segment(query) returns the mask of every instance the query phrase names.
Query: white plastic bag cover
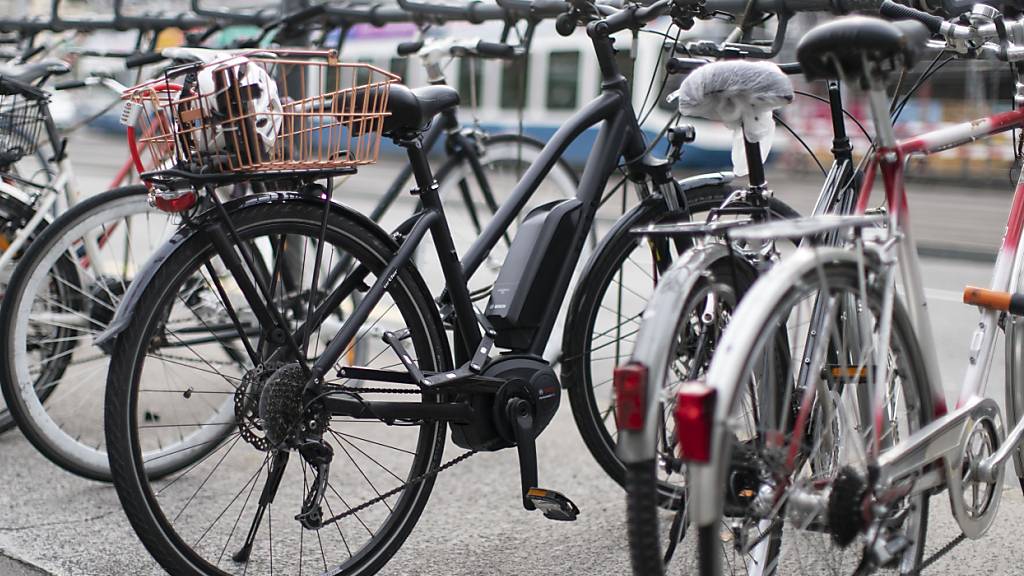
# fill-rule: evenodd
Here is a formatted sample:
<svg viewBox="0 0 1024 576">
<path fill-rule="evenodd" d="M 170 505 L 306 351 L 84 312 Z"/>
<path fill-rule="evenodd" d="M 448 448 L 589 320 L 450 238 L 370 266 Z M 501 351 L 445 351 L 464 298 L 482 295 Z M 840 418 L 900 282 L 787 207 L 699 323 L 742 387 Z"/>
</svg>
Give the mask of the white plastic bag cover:
<svg viewBox="0 0 1024 576">
<path fill-rule="evenodd" d="M 771 112 L 791 102 L 794 95 L 792 82 L 775 64 L 768 62 L 730 61 L 719 61 L 702 66 L 687 76 L 678 89 L 667 97 L 669 101 L 677 100 L 679 112 L 684 116 L 700 117 L 723 122 L 734 131 L 732 158 L 735 173 L 742 176 L 748 173 L 744 142 L 744 133 L 747 140 L 761 144 L 762 159 L 766 159 L 770 150 L 775 127 Z"/>
</svg>

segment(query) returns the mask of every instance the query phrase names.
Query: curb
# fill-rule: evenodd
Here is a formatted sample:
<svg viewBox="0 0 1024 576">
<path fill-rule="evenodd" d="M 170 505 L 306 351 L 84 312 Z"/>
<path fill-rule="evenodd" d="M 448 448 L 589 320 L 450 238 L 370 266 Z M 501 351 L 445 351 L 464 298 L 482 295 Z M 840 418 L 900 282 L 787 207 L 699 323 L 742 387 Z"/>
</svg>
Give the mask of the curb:
<svg viewBox="0 0 1024 576">
<path fill-rule="evenodd" d="M 55 574 L 36 565 L 12 555 L 9 551 L 0 548 L 0 574 L 7 576 L 56 576 Z"/>
</svg>

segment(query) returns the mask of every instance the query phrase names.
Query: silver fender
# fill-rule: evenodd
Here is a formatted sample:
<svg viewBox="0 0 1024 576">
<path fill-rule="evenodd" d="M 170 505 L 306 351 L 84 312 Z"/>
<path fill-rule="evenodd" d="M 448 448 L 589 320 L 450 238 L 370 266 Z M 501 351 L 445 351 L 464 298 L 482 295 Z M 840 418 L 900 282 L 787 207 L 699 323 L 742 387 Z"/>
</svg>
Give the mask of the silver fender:
<svg viewBox="0 0 1024 576">
<path fill-rule="evenodd" d="M 723 491 L 727 463 L 725 458 L 713 456 L 724 454 L 728 420 L 737 396 L 737 390 L 749 352 L 760 335 L 758 331 L 773 311 L 771 304 L 782 298 L 800 278 L 812 270 L 821 262 L 848 262 L 856 265 L 857 257 L 853 252 L 840 248 L 805 248 L 799 249 L 766 274 L 760 277 L 739 304 L 717 348 L 707 374 L 707 385 L 715 389 L 717 394 L 711 442 L 712 463 L 704 464 L 689 464 L 687 478 L 692 490 L 689 509 L 691 521 L 702 527 L 710 526 L 719 520 L 723 505 Z"/>
<path fill-rule="evenodd" d="M 688 250 L 674 263 L 660 280 L 644 312 L 634 348 L 630 361 L 647 366 L 649 370 L 647 379 L 645 425 L 640 431 L 619 430 L 616 450 L 620 461 L 629 464 L 650 461 L 656 457 L 657 433 L 660 416 L 658 408 L 662 404 L 669 357 L 675 340 L 680 306 L 692 290 L 698 279 L 718 260 L 729 257 L 729 250 L 722 244 L 712 244 Z"/>
</svg>

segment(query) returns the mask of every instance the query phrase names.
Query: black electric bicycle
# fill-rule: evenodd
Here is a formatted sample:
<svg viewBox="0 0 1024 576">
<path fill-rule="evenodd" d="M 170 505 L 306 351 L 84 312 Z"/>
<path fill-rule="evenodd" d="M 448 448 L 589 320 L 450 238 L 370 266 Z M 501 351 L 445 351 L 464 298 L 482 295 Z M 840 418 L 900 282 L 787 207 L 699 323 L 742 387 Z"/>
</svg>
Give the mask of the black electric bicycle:
<svg viewBox="0 0 1024 576">
<path fill-rule="evenodd" d="M 713 208 L 726 199 L 727 175 L 699 179 L 708 187 L 683 185 L 672 178 L 672 160 L 652 156 L 639 126 L 627 82 L 617 67 L 611 36 L 668 14 L 683 27 L 706 15 L 696 3 L 661 0 L 647 7 L 607 8 L 586 2 L 533 4 L 533 10 L 561 14 L 559 29 L 569 31 L 585 22 L 601 67 L 602 92 L 561 127 L 460 261 L 452 240 L 452 223 L 446 215 L 421 139 L 427 121 L 459 102 L 454 90 L 437 86 L 414 90 L 393 85 L 383 132 L 407 151 L 423 210 L 389 234 L 362 215 L 331 200 L 331 189 L 316 183 L 337 174 L 314 172 L 290 175 L 298 181 L 295 191 L 256 195 L 222 204 L 210 193 L 216 209 L 192 215 L 177 237 L 161 248 L 131 286 L 101 343 L 112 350 L 106 404 L 107 446 L 115 485 L 128 517 L 152 555 L 171 573 L 290 572 L 373 574 L 399 549 L 423 510 L 437 474 L 478 452 L 517 447 L 520 462 L 523 506 L 557 520 L 574 520 L 579 510 L 566 495 L 539 487 L 535 442 L 559 406 L 561 385 L 542 354 L 610 178 L 620 165 L 639 191 L 649 221 L 690 214 L 690 190 L 722 190 Z M 570 143 L 591 126 L 601 126 L 575 198 L 550 202 L 531 209 L 521 221 L 484 310 L 476 310 L 467 282 L 509 228 Z M 183 322 L 208 305 L 218 306 L 238 329 L 230 336 L 218 333 L 196 347 L 179 347 Z M 281 258 L 286 249 L 305 254 L 299 276 L 309 285 L 307 313 L 297 315 L 282 306 Z M 145 452 L 182 440 L 195 458 L 194 464 L 162 481 L 150 480 Z M 411 259 L 428 234 L 433 241 L 447 288 L 435 301 Z M 201 190 L 223 183 L 226 177 L 176 170 L 161 177 Z M 346 351 L 359 343 L 372 344 L 364 367 L 345 364 Z M 463 455 L 441 462 L 448 427 Z M 322 283 L 326 271 L 340 261 L 349 262 L 337 283 Z M 202 369 L 176 361 L 180 354 L 192 354 L 206 363 Z M 286 510 L 288 530 L 273 522 L 273 508 Z M 228 349 L 249 359 L 244 371 L 228 358 Z M 243 321 L 260 325 L 258 332 L 241 329 Z"/>
</svg>

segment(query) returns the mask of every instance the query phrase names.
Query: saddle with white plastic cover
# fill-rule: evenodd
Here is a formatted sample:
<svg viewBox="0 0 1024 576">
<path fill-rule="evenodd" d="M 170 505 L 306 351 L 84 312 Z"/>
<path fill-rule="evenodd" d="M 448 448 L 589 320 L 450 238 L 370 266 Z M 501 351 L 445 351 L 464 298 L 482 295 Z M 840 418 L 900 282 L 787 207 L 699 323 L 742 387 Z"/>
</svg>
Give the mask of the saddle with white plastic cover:
<svg viewBox="0 0 1024 576">
<path fill-rule="evenodd" d="M 677 90 L 668 96 L 669 101 L 676 100 L 680 113 L 684 116 L 699 117 L 722 122 L 734 131 L 732 158 L 735 173 L 742 176 L 748 173 L 745 150 L 744 139 L 760 144 L 762 159 L 766 159 L 770 150 L 775 127 L 772 112 L 793 101 L 794 92 L 791 80 L 775 64 L 768 62 L 730 61 L 718 61 L 700 67 L 686 77 Z"/>
</svg>

